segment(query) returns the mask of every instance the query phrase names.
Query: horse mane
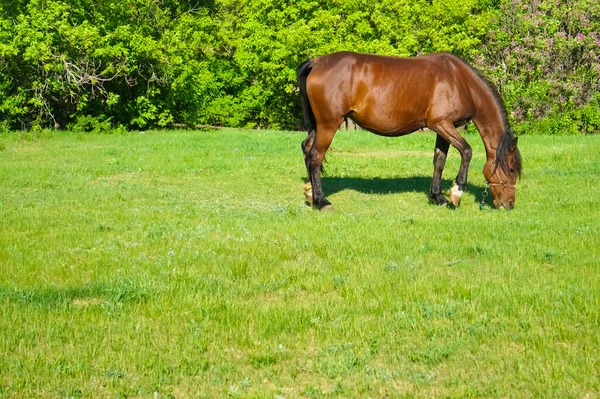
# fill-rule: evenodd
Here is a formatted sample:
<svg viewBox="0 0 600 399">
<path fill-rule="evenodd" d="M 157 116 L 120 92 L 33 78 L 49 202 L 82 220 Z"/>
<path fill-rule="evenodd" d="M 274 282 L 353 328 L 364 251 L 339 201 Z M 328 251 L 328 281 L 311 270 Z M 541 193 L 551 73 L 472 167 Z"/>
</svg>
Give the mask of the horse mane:
<svg viewBox="0 0 600 399">
<path fill-rule="evenodd" d="M 507 174 L 511 173 L 508 163 L 508 155 L 511 150 L 513 145 L 514 135 L 510 129 L 505 131 L 500 140 L 496 152 L 496 167 L 499 167 Z M 514 150 L 515 171 L 520 178 L 522 171 L 522 162 L 519 150 L 515 145 Z"/>
<path fill-rule="evenodd" d="M 478 69 L 474 67 L 460 57 L 456 56 L 456 58 L 462 62 L 466 66 L 476 75 L 485 86 L 494 99 L 500 113 L 504 129 L 504 131 L 499 141 L 496 151 L 496 167 L 500 167 L 505 173 L 510 174 L 510 169 L 508 163 L 508 155 L 511 150 L 513 140 L 515 136 L 510 127 L 507 110 L 503 100 L 495 84 Z M 515 163 L 515 170 L 520 178 L 522 171 L 522 161 L 519 150 L 516 146 L 514 149 Z"/>
</svg>

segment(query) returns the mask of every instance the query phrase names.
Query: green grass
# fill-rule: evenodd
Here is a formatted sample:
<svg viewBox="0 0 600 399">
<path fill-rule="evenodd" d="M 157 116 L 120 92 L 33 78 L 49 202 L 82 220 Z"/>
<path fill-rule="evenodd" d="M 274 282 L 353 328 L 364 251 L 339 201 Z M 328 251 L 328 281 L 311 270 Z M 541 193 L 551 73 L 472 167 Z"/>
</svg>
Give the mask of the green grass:
<svg viewBox="0 0 600 399">
<path fill-rule="evenodd" d="M 483 186 L 483 147 L 478 136 L 467 137 L 475 149 L 468 190 L 455 211 L 427 204 L 435 138 L 432 134 L 417 134 L 390 140 L 361 132 L 338 133 L 328 158 L 324 189 L 337 212 L 321 214 L 305 205 L 303 191 L 305 171 L 300 146 L 304 133 L 225 131 L 209 132 L 154 132 L 111 136 L 52 133 L 38 139 L 15 134 L 0 136 L 0 398 L 49 397 L 241 397 L 261 398 L 382 397 L 553 397 L 593 398 L 600 396 L 600 136 L 520 137 L 519 145 L 524 159 L 524 177 L 518 184 L 515 211 L 479 210 Z M 459 155 L 452 149 L 442 185 L 447 192 L 458 169 Z"/>
</svg>

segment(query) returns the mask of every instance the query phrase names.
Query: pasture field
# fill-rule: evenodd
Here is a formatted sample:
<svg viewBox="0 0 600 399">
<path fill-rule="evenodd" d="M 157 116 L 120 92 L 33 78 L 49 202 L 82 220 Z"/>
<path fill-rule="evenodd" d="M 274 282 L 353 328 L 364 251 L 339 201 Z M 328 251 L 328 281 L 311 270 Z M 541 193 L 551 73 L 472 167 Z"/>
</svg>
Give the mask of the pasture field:
<svg viewBox="0 0 600 399">
<path fill-rule="evenodd" d="M 0 136 L 0 398 L 88 398 L 111 397 L 154 398 L 509 397 L 599 398 L 600 388 L 600 136 L 522 136 L 519 141 L 525 172 L 517 187 L 516 207 L 512 212 L 478 208 L 483 188 L 483 144 L 478 136 L 466 136 L 474 150 L 468 189 L 456 211 L 427 204 L 435 138 L 432 133 L 419 133 L 396 139 L 383 138 L 364 132 L 339 132 L 328 155 L 323 188 L 337 211 L 323 214 L 306 206 L 303 195 L 305 170 L 300 145 L 304 133 L 223 130 L 132 133 L 120 135 L 83 135 L 61 132 L 34 137 L 15 133 Z M 459 153 L 451 148 L 442 186 L 447 193 L 458 168 Z"/>
</svg>

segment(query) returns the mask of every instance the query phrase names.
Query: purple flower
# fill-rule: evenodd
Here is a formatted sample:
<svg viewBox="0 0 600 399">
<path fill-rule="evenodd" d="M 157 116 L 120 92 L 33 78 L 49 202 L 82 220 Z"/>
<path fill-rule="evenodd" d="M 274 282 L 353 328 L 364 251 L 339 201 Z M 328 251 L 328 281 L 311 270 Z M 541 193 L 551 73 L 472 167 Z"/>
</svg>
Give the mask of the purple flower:
<svg viewBox="0 0 600 399">
<path fill-rule="evenodd" d="M 518 107 L 513 113 L 514 117 L 519 121 L 523 121 L 524 119 L 524 110 L 520 107 Z"/>
<path fill-rule="evenodd" d="M 583 42 L 585 36 L 581 32 L 577 34 L 575 38 L 578 40 L 576 41 Z"/>
</svg>

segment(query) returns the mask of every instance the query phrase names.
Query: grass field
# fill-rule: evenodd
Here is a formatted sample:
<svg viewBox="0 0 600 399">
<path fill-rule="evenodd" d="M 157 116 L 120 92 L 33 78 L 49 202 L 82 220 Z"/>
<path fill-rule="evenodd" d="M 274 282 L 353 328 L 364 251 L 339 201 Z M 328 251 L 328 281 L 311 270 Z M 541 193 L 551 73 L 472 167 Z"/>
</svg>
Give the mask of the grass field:
<svg viewBox="0 0 600 399">
<path fill-rule="evenodd" d="M 305 171 L 300 146 L 303 133 L 222 130 L 213 132 L 152 132 L 110 136 L 54 133 L 42 137 L 14 134 L 0 136 L 0 398 L 197 397 L 269 398 L 388 397 L 516 397 L 599 398 L 600 394 L 600 136 L 555 137 L 521 136 L 519 144 L 524 160 L 524 177 L 518 184 L 515 211 L 479 210 L 483 187 L 483 146 L 478 136 L 467 136 L 474 150 L 469 187 L 456 211 L 427 204 L 435 137 L 429 133 L 388 140 L 363 132 L 339 132 L 327 159 L 324 189 L 337 212 L 324 214 L 309 208 L 302 197 Z M 458 169 L 459 153 L 451 149 L 442 187 L 447 191 Z"/>
</svg>

